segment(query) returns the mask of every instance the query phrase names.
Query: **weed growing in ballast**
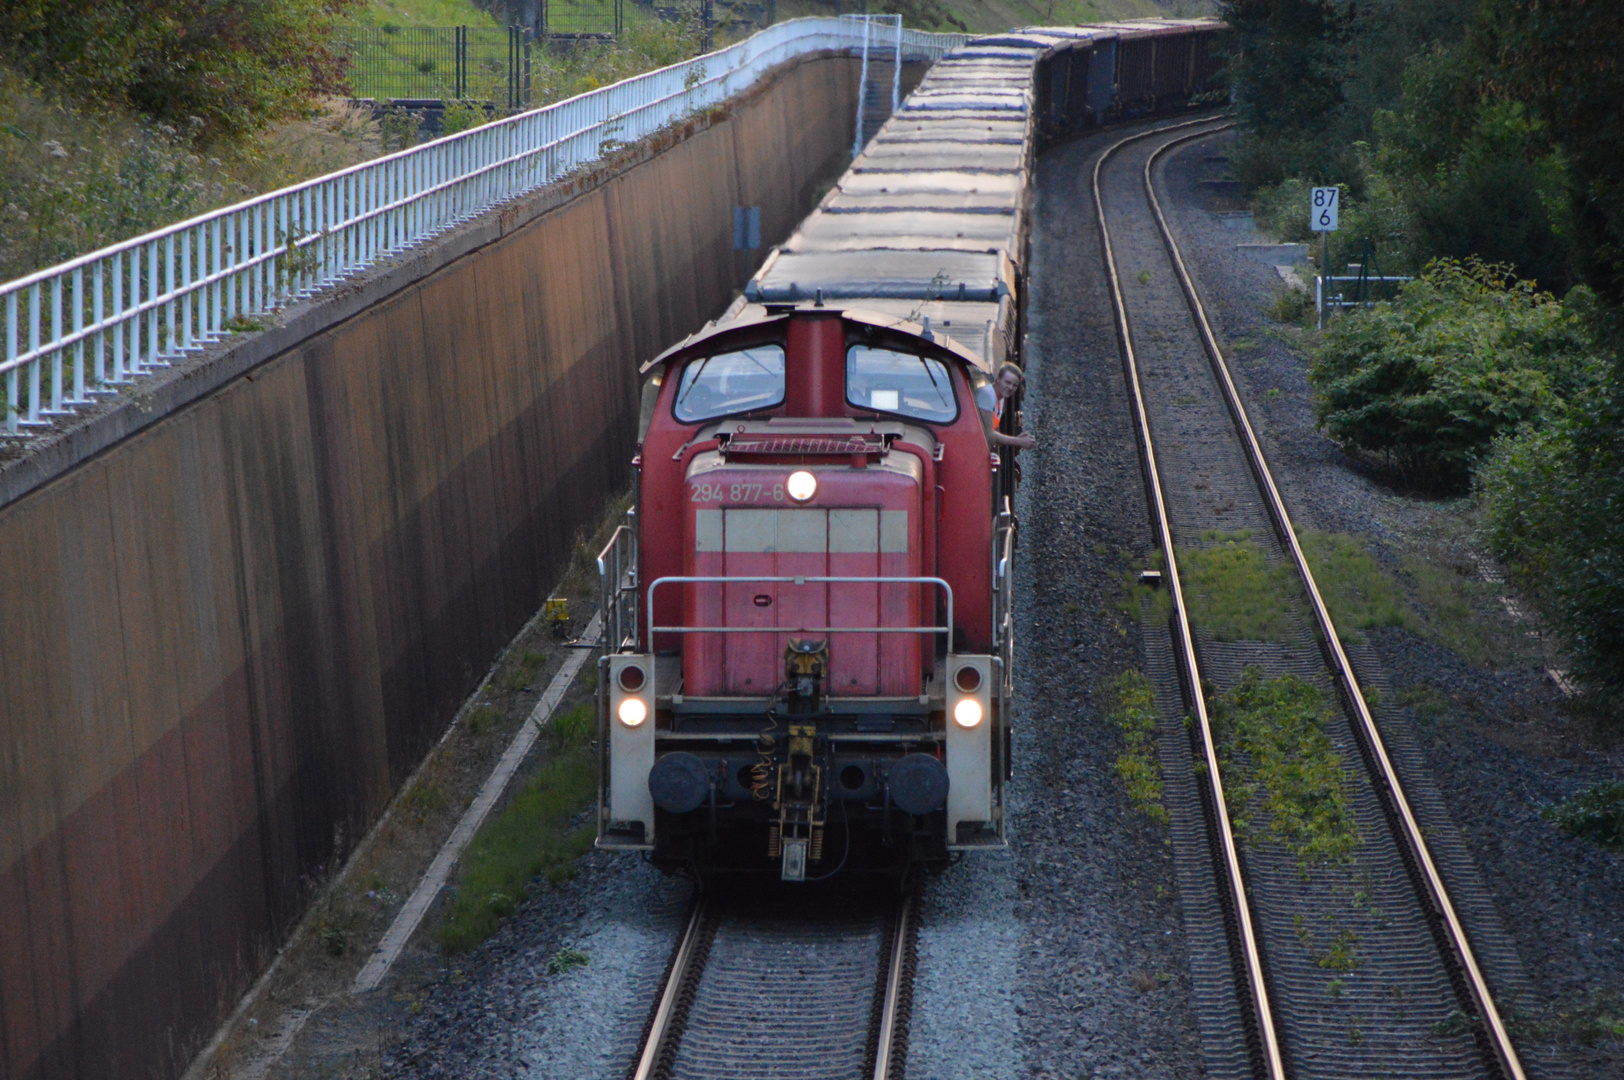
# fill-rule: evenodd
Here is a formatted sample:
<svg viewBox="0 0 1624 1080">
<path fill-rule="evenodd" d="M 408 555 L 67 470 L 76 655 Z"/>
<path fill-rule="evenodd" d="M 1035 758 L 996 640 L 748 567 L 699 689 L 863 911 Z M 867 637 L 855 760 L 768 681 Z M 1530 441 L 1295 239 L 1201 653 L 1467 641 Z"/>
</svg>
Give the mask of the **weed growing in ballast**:
<svg viewBox="0 0 1624 1080">
<path fill-rule="evenodd" d="M 1226 804 L 1238 836 L 1255 844 L 1261 835 L 1260 818 L 1267 818 L 1267 831 L 1293 851 L 1303 872 L 1315 864 L 1349 862 L 1362 839 L 1352 813 L 1341 757 L 1334 749 L 1325 730 L 1334 718 L 1321 690 L 1289 674 L 1268 680 L 1259 667 L 1249 666 L 1237 684 L 1211 700 L 1212 717 L 1225 783 Z"/>
</svg>

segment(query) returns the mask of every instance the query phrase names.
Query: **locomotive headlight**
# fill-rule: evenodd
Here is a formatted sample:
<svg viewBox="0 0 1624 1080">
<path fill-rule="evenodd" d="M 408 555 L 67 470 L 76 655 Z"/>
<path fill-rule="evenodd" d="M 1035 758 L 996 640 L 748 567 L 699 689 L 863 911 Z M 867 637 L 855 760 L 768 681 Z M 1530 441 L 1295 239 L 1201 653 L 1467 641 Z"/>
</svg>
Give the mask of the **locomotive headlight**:
<svg viewBox="0 0 1624 1080">
<path fill-rule="evenodd" d="M 810 471 L 798 470 L 789 475 L 786 481 L 785 489 L 792 499 L 798 502 L 805 502 L 809 500 L 815 495 L 817 488 L 817 479 Z"/>
<path fill-rule="evenodd" d="M 636 728 L 647 719 L 647 708 L 641 699 L 633 697 L 627 697 L 620 702 L 617 712 L 619 720 L 628 727 Z"/>
<path fill-rule="evenodd" d="M 955 706 L 953 711 L 954 721 L 962 727 L 967 729 L 976 727 L 983 719 L 983 710 L 979 700 L 968 697 L 960 700 Z"/>
</svg>

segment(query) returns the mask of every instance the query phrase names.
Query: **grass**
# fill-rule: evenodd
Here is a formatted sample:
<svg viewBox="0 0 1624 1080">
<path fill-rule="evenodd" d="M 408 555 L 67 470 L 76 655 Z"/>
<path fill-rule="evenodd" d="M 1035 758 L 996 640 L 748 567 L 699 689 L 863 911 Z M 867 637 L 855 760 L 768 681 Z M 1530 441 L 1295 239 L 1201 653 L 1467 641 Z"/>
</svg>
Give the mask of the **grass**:
<svg viewBox="0 0 1624 1080">
<path fill-rule="evenodd" d="M 1485 616 L 1485 609 L 1492 611 L 1498 603 L 1495 587 L 1474 580 L 1464 568 L 1457 568 L 1446 561 L 1415 557 L 1401 559 L 1400 569 L 1411 588 L 1422 616 L 1413 628 L 1422 635 L 1444 645 L 1479 666 L 1500 669 L 1518 664 L 1529 653 L 1528 640 L 1521 628 L 1509 625 L 1499 615 Z"/>
<path fill-rule="evenodd" d="M 1497 614 L 1495 587 L 1474 579 L 1475 568 L 1457 563 L 1430 549 L 1401 555 L 1395 568 L 1386 568 L 1372 555 L 1365 539 L 1352 535 L 1304 531 L 1298 536 L 1339 633 L 1346 640 L 1370 629 L 1396 626 L 1445 646 L 1476 665 L 1493 669 L 1516 665 L 1531 656 L 1526 635 Z"/>
<path fill-rule="evenodd" d="M 1283 641 L 1290 628 L 1289 599 L 1295 587 L 1290 570 L 1282 564 L 1270 564 L 1261 548 L 1246 531 L 1231 533 L 1208 533 L 1203 545 L 1179 552 L 1180 577 L 1195 626 L 1211 634 L 1217 641 Z"/>
<path fill-rule="evenodd" d="M 479 704 L 470 709 L 464 718 L 465 729 L 469 735 L 478 737 L 489 732 L 505 718 L 504 712 L 495 706 L 487 704 Z"/>
<path fill-rule="evenodd" d="M 1305 291 L 1288 287 L 1280 288 L 1266 312 L 1275 322 L 1306 328 L 1314 324 L 1317 318 L 1314 298 Z"/>
<path fill-rule="evenodd" d="M 418 783 L 402 797 L 400 804 L 401 813 L 417 825 L 421 825 L 430 817 L 436 814 L 447 806 L 447 798 L 442 788 L 432 780 L 426 780 Z"/>
<path fill-rule="evenodd" d="M 1624 851 L 1624 781 L 1596 783 L 1559 803 L 1540 807 L 1541 816 L 1572 836 L 1589 841 L 1609 850 Z"/>
<path fill-rule="evenodd" d="M 1124 746 L 1115 763 L 1115 773 L 1123 782 L 1130 800 L 1137 809 L 1153 820 L 1166 825 L 1170 819 L 1163 803 L 1163 783 L 1155 748 L 1157 717 L 1152 683 L 1142 672 L 1130 669 L 1113 680 L 1110 689 L 1111 708 L 1110 717 L 1123 733 Z"/>
<path fill-rule="evenodd" d="M 1341 635 L 1386 626 L 1405 626 L 1414 628 L 1414 616 L 1395 578 L 1383 570 L 1360 539 L 1350 535 L 1312 531 L 1299 534 L 1299 540 L 1322 596 Z"/>
<path fill-rule="evenodd" d="M 1590 1045 L 1624 1038 L 1624 997 L 1614 988 L 1591 988 L 1583 997 L 1556 1009 L 1541 1028 L 1557 1036 Z"/>
<path fill-rule="evenodd" d="M 447 27 L 461 25 L 487 27 L 499 30 L 504 24 L 491 13 L 474 5 L 470 0 L 373 0 L 367 6 L 356 13 L 350 21 L 363 25 L 409 27 Z"/>
<path fill-rule="evenodd" d="M 584 966 L 590 962 L 590 955 L 579 948 L 567 947 L 555 953 L 547 962 L 546 970 L 549 975 L 561 975 Z"/>
<path fill-rule="evenodd" d="M 525 651 L 511 659 L 497 681 L 501 689 L 510 693 L 522 692 L 531 688 L 533 683 L 547 659 L 544 654 L 529 651 Z"/>
<path fill-rule="evenodd" d="M 573 824 L 591 803 L 596 791 L 596 763 L 589 744 L 595 724 L 593 703 L 589 700 L 556 715 L 547 731 L 547 759 L 498 817 L 485 823 L 465 854 L 457 890 L 438 935 L 442 948 L 451 953 L 467 949 L 488 938 L 517 907 L 539 876 L 556 885 L 573 876 L 575 860 L 592 846 L 594 826 Z"/>
<path fill-rule="evenodd" d="M 0 280 L 6 280 L 261 192 L 349 166 L 378 155 L 384 148 L 379 128 L 366 112 L 336 100 L 323 103 L 306 115 L 275 126 L 241 144 L 203 147 L 190 142 L 190 133 L 146 121 L 137 114 L 107 108 L 89 109 L 59 97 L 0 65 Z M 248 331 L 259 327 L 246 321 L 232 329 Z"/>
<path fill-rule="evenodd" d="M 1212 702 L 1212 715 L 1226 783 L 1226 803 L 1238 834 L 1253 842 L 1260 834 L 1252 820 L 1261 812 L 1267 813 L 1269 832 L 1297 856 L 1299 867 L 1349 861 L 1361 838 L 1351 810 L 1341 758 L 1332 746 L 1325 730 L 1332 721 L 1331 711 L 1321 691 L 1291 675 L 1266 680 L 1258 667 L 1247 667 L 1240 682 Z"/>
<path fill-rule="evenodd" d="M 1433 687 L 1423 684 L 1415 684 L 1401 688 L 1396 692 L 1395 697 L 1398 703 L 1411 709 L 1419 715 L 1431 719 L 1435 719 L 1442 716 L 1448 711 L 1449 705 L 1448 699 Z"/>
</svg>

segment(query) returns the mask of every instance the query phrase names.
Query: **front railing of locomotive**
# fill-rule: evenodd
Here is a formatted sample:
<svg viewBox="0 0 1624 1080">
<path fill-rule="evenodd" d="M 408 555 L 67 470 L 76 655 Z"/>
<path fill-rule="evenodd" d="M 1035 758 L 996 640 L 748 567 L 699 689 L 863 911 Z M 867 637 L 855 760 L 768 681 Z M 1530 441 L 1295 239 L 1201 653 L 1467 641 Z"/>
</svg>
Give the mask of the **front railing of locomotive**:
<svg viewBox="0 0 1624 1080">
<path fill-rule="evenodd" d="M 800 881 L 831 874 L 844 866 L 861 823 L 848 803 L 856 799 L 878 811 L 887 842 L 906 856 L 910 837 L 889 834 L 893 810 L 910 819 L 946 811 L 949 822 L 938 839 L 946 841 L 956 806 L 951 792 L 956 771 L 958 802 L 973 808 L 984 802 L 973 795 L 984 783 L 990 751 L 982 720 L 991 713 L 994 658 L 947 656 L 947 668 L 959 673 L 959 691 L 918 695 L 917 725 L 886 735 L 898 717 L 864 717 L 862 699 L 830 695 L 830 641 L 842 634 L 926 635 L 946 642 L 953 624 L 953 592 L 940 577 L 885 575 L 720 576 L 672 575 L 648 584 L 643 610 L 652 613 L 660 590 L 674 587 L 758 585 L 819 588 L 832 586 L 927 587 L 940 593 L 944 621 L 913 625 L 837 624 L 798 627 L 788 635 L 783 627 L 654 624 L 651 613 L 646 635 L 767 634 L 785 638 L 782 681 L 760 714 L 745 721 L 756 742 L 748 787 L 751 800 L 770 814 L 761 858 L 778 863 L 783 880 Z M 652 837 L 655 807 L 669 815 L 689 815 L 709 805 L 712 830 L 721 790 L 733 782 L 725 754 L 713 760 L 683 748 L 656 754 L 659 730 L 642 722 L 645 702 L 660 703 L 660 690 L 645 688 L 633 670 L 658 671 L 653 656 L 610 656 L 608 713 L 618 719 L 609 732 L 615 768 L 623 775 L 646 775 L 650 813 L 641 835 Z M 610 814 L 616 827 L 631 833 L 621 815 L 640 793 L 619 788 L 611 776 Z M 839 815 L 841 852 L 830 859 L 824 845 L 832 807 Z M 844 782 L 848 769 L 857 771 L 859 783 Z M 946 722 L 956 708 L 957 724 Z"/>
<path fill-rule="evenodd" d="M 644 847 L 643 837 L 614 832 L 610 796 L 612 744 L 611 661 L 612 656 L 635 652 L 637 647 L 638 607 L 637 568 L 638 564 L 636 507 L 628 509 L 626 522 L 617 527 L 596 559 L 599 578 L 600 645 L 596 697 L 598 788 L 597 809 L 599 844 L 608 847 L 621 846 Z M 652 700 L 645 702 L 646 715 L 652 717 L 654 710 Z M 617 696 L 612 706 L 618 708 L 623 698 Z"/>
<path fill-rule="evenodd" d="M 954 596 L 948 581 L 932 576 L 666 576 L 638 588 L 630 529 L 610 543 L 600 558 L 605 624 L 599 695 L 600 777 L 599 846 L 652 851 L 657 862 L 687 860 L 713 867 L 727 856 L 714 846 L 717 823 L 766 817 L 761 849 L 730 853 L 746 865 L 778 864 L 782 878 L 793 881 L 826 876 L 845 866 L 856 838 L 888 864 L 946 858 L 948 851 L 1003 843 L 1002 779 L 1007 769 L 1008 654 L 972 655 L 949 652 Z M 822 625 L 797 628 L 654 624 L 655 597 L 672 588 L 769 584 L 782 588 L 847 586 L 924 587 L 940 598 L 928 606 L 943 618 L 913 625 Z M 683 703 L 678 663 L 636 650 L 638 610 L 649 615 L 640 640 L 653 643 L 657 635 L 774 634 L 785 640 L 781 683 L 761 712 L 736 718 L 750 733 L 715 731 L 716 741 L 669 729 Z M 863 714 L 876 701 L 830 695 L 830 641 L 844 634 L 911 634 L 929 637 L 937 672 L 913 702 L 883 701 L 896 714 Z M 1001 518 L 996 609 L 1007 628 L 1013 519 Z M 709 831 L 713 848 L 701 854 L 694 837 Z M 833 824 L 835 852 L 826 851 L 826 833 Z"/>
</svg>

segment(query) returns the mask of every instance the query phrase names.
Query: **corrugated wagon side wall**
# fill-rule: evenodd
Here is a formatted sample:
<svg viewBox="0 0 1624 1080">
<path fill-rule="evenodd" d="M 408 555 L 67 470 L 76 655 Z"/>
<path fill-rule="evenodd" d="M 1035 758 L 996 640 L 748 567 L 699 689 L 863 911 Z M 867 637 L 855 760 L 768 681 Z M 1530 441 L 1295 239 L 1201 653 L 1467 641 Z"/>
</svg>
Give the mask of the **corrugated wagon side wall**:
<svg viewBox="0 0 1624 1080">
<path fill-rule="evenodd" d="M 0 510 L 0 851 L 0 1074 L 12 1079 L 173 1077 L 270 956 L 327 873 L 371 822 L 562 568 L 578 530 L 596 520 L 604 498 L 627 483 L 636 405 L 635 364 L 721 310 L 761 256 L 732 251 L 732 208 L 760 205 L 765 242 L 780 240 L 809 208 L 819 179 L 837 173 L 851 142 L 856 61 L 824 58 L 799 64 L 698 132 L 196 400 Z"/>
</svg>

